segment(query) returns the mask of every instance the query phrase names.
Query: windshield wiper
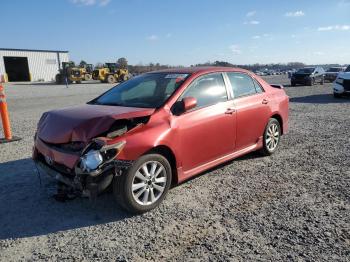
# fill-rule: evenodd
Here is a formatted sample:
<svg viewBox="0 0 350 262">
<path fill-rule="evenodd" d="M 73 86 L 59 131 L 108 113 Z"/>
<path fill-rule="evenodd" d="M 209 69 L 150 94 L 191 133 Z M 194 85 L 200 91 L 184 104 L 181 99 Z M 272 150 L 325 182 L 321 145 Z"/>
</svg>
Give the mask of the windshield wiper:
<svg viewBox="0 0 350 262">
<path fill-rule="evenodd" d="M 114 106 L 124 106 L 124 105 L 116 103 L 101 103 L 95 102 L 99 105 Z"/>
</svg>

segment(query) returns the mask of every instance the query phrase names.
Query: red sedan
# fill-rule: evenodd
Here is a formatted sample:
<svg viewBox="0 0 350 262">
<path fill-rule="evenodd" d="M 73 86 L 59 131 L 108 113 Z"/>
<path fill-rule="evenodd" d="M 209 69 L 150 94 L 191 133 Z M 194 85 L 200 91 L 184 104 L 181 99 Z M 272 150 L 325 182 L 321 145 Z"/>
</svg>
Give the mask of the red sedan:
<svg viewBox="0 0 350 262">
<path fill-rule="evenodd" d="M 264 155 L 271 155 L 276 151 L 282 135 L 288 131 L 288 108 L 289 100 L 282 86 L 272 86 L 259 77 L 246 70 L 235 68 L 207 67 L 209 68 L 184 68 L 153 72 L 141 75 L 114 87 L 85 105 L 46 112 L 40 119 L 35 139 L 33 158 L 39 168 L 60 181 L 61 192 L 92 197 L 105 190 L 108 186 L 113 185 L 114 195 L 121 206 L 134 213 L 140 213 L 148 211 L 159 205 L 166 195 L 172 183 L 179 183 L 210 168 L 258 149 Z"/>
</svg>

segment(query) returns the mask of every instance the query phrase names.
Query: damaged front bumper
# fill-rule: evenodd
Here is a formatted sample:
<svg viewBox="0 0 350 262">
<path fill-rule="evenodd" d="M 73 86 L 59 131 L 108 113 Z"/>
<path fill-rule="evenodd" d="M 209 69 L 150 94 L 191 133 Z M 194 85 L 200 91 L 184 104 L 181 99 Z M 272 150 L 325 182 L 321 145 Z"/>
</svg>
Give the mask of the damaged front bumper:
<svg viewBox="0 0 350 262">
<path fill-rule="evenodd" d="M 85 196 L 93 198 L 106 189 L 112 182 L 114 177 L 121 175 L 132 165 L 133 161 L 127 160 L 119 160 L 116 157 L 125 144 L 120 142 L 112 144 L 108 144 L 109 141 L 101 139 L 96 139 L 94 140 L 78 154 L 74 153 L 65 152 L 49 145 L 37 138 L 36 137 L 35 146 L 33 152 L 33 159 L 40 173 L 45 173 L 66 186 L 72 193 L 72 191 L 77 195 Z M 99 151 L 104 159 L 97 167 L 91 170 L 82 164 L 85 155 L 92 150 Z"/>
</svg>

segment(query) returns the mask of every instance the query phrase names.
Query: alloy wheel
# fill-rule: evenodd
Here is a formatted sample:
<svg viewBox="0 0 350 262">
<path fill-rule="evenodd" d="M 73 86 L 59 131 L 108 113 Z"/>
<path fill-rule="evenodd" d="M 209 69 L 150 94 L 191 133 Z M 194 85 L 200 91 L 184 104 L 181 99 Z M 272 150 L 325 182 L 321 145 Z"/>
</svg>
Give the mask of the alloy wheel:
<svg viewBox="0 0 350 262">
<path fill-rule="evenodd" d="M 140 168 L 136 172 L 132 184 L 132 195 L 135 201 L 139 204 L 144 206 L 147 205 L 151 205 L 155 203 L 162 195 L 165 189 L 167 181 L 166 170 L 162 164 L 157 161 L 149 161 L 140 166 Z"/>
<path fill-rule="evenodd" d="M 266 145 L 269 151 L 274 151 L 276 148 L 279 142 L 280 137 L 280 133 L 278 125 L 274 123 L 272 123 L 269 127 L 267 131 L 265 139 L 266 139 Z"/>
</svg>

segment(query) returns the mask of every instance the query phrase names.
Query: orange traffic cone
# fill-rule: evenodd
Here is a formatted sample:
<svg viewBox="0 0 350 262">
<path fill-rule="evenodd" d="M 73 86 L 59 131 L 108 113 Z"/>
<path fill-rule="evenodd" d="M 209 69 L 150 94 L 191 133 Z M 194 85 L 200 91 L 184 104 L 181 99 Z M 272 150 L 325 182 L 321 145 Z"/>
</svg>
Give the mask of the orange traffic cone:
<svg viewBox="0 0 350 262">
<path fill-rule="evenodd" d="M 2 85 L 0 85 L 0 111 L 2 122 L 3 129 L 5 138 L 1 138 L 0 140 L 0 144 L 3 143 L 17 141 L 21 139 L 17 137 L 13 137 L 11 131 L 10 123 L 7 106 L 5 92 L 4 94 L 4 89 Z"/>
</svg>

